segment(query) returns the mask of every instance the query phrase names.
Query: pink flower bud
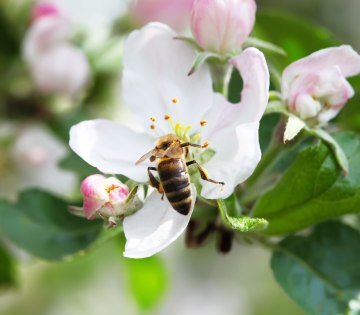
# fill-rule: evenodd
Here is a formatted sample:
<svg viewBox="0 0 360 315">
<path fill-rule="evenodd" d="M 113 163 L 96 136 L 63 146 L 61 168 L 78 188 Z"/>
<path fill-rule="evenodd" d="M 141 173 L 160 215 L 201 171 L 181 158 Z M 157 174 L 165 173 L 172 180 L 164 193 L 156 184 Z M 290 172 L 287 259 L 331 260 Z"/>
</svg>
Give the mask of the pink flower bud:
<svg viewBox="0 0 360 315">
<path fill-rule="evenodd" d="M 90 75 L 90 67 L 86 57 L 82 51 L 76 47 L 69 44 L 61 44 L 49 49 L 31 64 L 30 67 L 35 84 L 39 91 L 46 93 L 59 93 L 72 96 L 78 94 L 88 82 Z"/>
<path fill-rule="evenodd" d="M 282 84 L 282 91 L 283 97 L 287 102 L 289 109 L 303 120 L 311 119 L 315 123 L 324 123 L 335 117 L 348 100 L 354 93 L 353 89 L 345 78 L 360 73 L 360 56 L 349 46 L 341 46 L 324 49 L 314 53 L 307 57 L 299 60 L 288 66 L 283 73 Z"/>
<path fill-rule="evenodd" d="M 176 30 L 181 31 L 187 24 L 189 20 L 191 8 L 194 0 L 134 0 L 130 7 L 130 14 L 137 24 L 142 26 L 152 21 L 162 22 L 170 26 Z"/>
<path fill-rule="evenodd" d="M 58 8 L 55 4 L 51 3 L 43 2 L 38 4 L 33 7 L 31 16 L 33 21 L 34 21 L 45 16 L 59 16 L 60 14 L 60 12 Z"/>
<path fill-rule="evenodd" d="M 195 0 L 191 15 L 191 28 L 197 44 L 206 50 L 222 54 L 241 49 L 242 45 L 249 35 L 252 30 L 255 21 L 256 5 L 255 0 Z"/>
<path fill-rule="evenodd" d="M 123 214 L 125 202 L 129 194 L 128 187 L 117 179 L 113 177 L 107 178 L 102 175 L 97 174 L 95 175 L 91 175 L 84 179 L 81 185 L 80 190 L 84 197 L 83 206 L 83 210 L 86 218 L 91 219 L 96 218 L 97 214 L 103 217 L 118 216 Z"/>
</svg>

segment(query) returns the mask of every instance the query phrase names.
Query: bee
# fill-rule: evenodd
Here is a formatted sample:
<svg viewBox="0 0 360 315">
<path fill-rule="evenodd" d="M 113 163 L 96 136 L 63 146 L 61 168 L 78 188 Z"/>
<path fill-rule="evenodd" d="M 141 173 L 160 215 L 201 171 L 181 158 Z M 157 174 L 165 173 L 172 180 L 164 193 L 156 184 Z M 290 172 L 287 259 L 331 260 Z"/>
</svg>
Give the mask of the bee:
<svg viewBox="0 0 360 315">
<path fill-rule="evenodd" d="M 182 142 L 175 134 L 169 134 L 159 138 L 155 144 L 155 148 L 143 155 L 135 164 L 138 164 L 148 159 L 152 162 L 156 161 L 158 167 L 148 167 L 148 172 L 150 185 L 157 189 L 162 195 L 162 199 L 164 198 L 164 194 L 173 208 L 174 209 L 181 214 L 186 215 L 190 212 L 193 196 L 192 198 L 190 183 L 190 177 L 188 173 L 188 166 L 195 165 L 198 169 L 202 179 L 216 184 L 224 185 L 224 183 L 213 180 L 209 178 L 207 172 L 196 160 L 186 161 L 186 157 L 189 152 L 189 147 L 202 148 L 207 147 L 187 142 Z M 157 171 L 159 176 L 159 180 L 155 178 L 152 171 Z"/>
</svg>

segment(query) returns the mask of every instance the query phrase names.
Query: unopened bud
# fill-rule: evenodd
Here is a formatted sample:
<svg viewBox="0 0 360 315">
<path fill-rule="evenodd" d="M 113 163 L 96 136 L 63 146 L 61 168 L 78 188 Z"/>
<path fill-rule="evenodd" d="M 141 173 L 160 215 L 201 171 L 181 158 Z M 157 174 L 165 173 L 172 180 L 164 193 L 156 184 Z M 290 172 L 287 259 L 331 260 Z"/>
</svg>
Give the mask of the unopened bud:
<svg viewBox="0 0 360 315">
<path fill-rule="evenodd" d="M 221 54 L 229 53 L 235 50 L 240 50 L 244 42 L 248 37 L 254 26 L 256 9 L 256 4 L 254 0 L 195 0 L 191 15 L 191 29 L 197 43 L 201 47 L 206 50 L 215 52 Z"/>
<path fill-rule="evenodd" d="M 87 177 L 82 183 L 80 189 L 84 197 L 83 206 L 84 216 L 89 219 L 93 219 L 97 217 L 106 218 L 123 215 L 125 211 L 127 198 L 129 194 L 128 187 L 117 179 L 113 177 L 107 178 L 102 175 L 96 174 Z"/>
</svg>

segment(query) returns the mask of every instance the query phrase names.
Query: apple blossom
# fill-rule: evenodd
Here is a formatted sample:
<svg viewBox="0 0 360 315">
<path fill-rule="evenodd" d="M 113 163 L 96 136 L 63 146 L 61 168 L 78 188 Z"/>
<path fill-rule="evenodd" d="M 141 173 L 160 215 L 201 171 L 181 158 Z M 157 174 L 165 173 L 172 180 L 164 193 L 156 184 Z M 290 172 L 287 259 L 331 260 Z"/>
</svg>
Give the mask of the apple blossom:
<svg viewBox="0 0 360 315">
<path fill-rule="evenodd" d="M 90 72 L 90 67 L 86 57 L 80 49 L 70 43 L 72 33 L 71 24 L 66 18 L 62 16 L 55 6 L 48 5 L 44 8 L 45 4 L 41 3 L 34 9 L 34 19 L 32 24 L 27 33 L 24 43 L 24 58 L 28 65 L 36 87 L 40 91 L 46 93 L 61 93 L 72 96 L 80 93 L 89 80 Z"/>
<path fill-rule="evenodd" d="M 57 165 L 68 153 L 64 144 L 55 137 L 43 126 L 38 124 L 21 126 L 9 123 L 1 123 L 0 134 L 0 140 L 11 139 L 7 148 L 1 148 L 0 173 L 1 178 L 0 185 L 0 195 L 7 198 L 14 199 L 20 190 L 28 188 L 41 188 L 61 195 L 68 196 L 74 191 L 77 180 L 75 175 L 68 171 L 62 169 Z M 5 167 L 1 167 L 2 163 Z"/>
<path fill-rule="evenodd" d="M 195 0 L 192 10 L 191 17 L 191 29 L 197 43 L 201 47 L 206 50 L 222 54 L 230 53 L 234 51 L 240 51 L 243 43 L 248 37 L 254 26 L 256 9 L 256 4 L 254 0 Z"/>
<path fill-rule="evenodd" d="M 354 92 L 351 86 L 345 78 L 360 73 L 360 55 L 349 46 L 334 47 L 323 49 L 312 54 L 289 65 L 285 70 L 282 77 L 282 97 L 287 103 L 289 110 L 304 120 L 306 120 L 311 124 L 321 124 L 326 122 L 336 116 L 349 99 L 353 96 Z"/>
<path fill-rule="evenodd" d="M 130 6 L 129 12 L 131 17 L 134 19 L 137 24 L 141 26 L 153 21 L 158 21 L 166 24 L 178 31 L 181 31 L 187 24 L 190 18 L 190 14 L 192 6 L 194 0 L 175 0 L 171 1 L 167 0 L 133 0 Z"/>
<path fill-rule="evenodd" d="M 118 216 L 124 214 L 125 210 L 125 202 L 129 194 L 128 187 L 116 178 L 114 177 L 107 178 L 102 175 L 97 174 L 91 175 L 84 179 L 81 185 L 80 190 L 84 197 L 83 208 L 86 219 L 93 219 L 99 216 L 103 217 Z"/>
<path fill-rule="evenodd" d="M 125 102 L 137 119 L 143 129 L 136 131 L 123 125 L 102 119 L 84 121 L 72 127 L 70 133 L 70 147 L 88 163 L 96 167 L 103 173 L 124 175 L 138 182 L 148 182 L 147 168 L 151 162 L 135 163 L 144 153 L 153 149 L 156 138 L 169 133 L 175 134 L 183 141 L 191 141 L 197 143 L 209 142 L 209 149 L 203 153 L 201 148 L 191 150 L 192 158 L 198 159 L 208 171 L 210 177 L 225 183 L 224 187 L 201 180 L 202 190 L 197 192 L 193 184 L 192 189 L 193 200 L 190 213 L 186 215 L 178 214 L 166 199 L 162 200 L 159 192 L 155 190 L 145 200 L 143 208 L 123 220 L 124 230 L 127 241 L 124 256 L 138 258 L 151 256 L 170 244 L 183 232 L 189 222 L 197 194 L 210 199 L 225 198 L 231 195 L 235 187 L 250 176 L 258 163 L 261 155 L 258 138 L 259 121 L 266 107 L 268 98 L 269 74 L 263 54 L 255 48 L 248 48 L 240 55 L 231 59 L 230 63 L 241 73 L 244 83 L 240 104 L 230 104 L 223 95 L 213 92 L 210 72 L 205 65 L 190 77 L 186 75 L 195 57 L 195 53 L 189 45 L 182 41 L 174 40 L 176 34 L 163 23 L 151 23 L 140 30 L 132 32 L 126 41 L 124 55 L 123 94 Z"/>
</svg>

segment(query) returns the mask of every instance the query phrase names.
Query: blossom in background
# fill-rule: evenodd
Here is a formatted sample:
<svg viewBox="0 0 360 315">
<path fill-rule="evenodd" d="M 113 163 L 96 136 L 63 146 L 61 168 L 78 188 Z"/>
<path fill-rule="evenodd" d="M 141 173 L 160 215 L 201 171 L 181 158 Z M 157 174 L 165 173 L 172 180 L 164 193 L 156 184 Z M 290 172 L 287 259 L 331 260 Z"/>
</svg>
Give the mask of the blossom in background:
<svg viewBox="0 0 360 315">
<path fill-rule="evenodd" d="M 47 93 L 60 93 L 72 96 L 79 94 L 88 82 L 90 74 L 90 67 L 86 57 L 80 49 L 69 42 L 72 34 L 71 24 L 61 13 L 58 8 L 50 3 L 41 3 L 33 8 L 33 21 L 26 35 L 24 43 L 24 58 L 28 65 L 35 85 L 40 92 Z"/>
<path fill-rule="evenodd" d="M 353 96 L 354 92 L 346 78 L 360 73 L 360 55 L 353 50 L 350 46 L 342 46 L 323 49 L 312 54 L 289 65 L 284 71 L 282 78 L 282 97 L 287 103 L 289 110 L 304 120 L 310 120 L 313 124 L 324 123 L 336 116 L 349 99 Z"/>
<path fill-rule="evenodd" d="M 195 0 L 191 14 L 191 30 L 198 45 L 206 50 L 222 54 L 230 53 L 234 51 L 240 51 L 244 42 L 248 37 L 253 28 L 255 22 L 256 6 L 256 2 L 253 0 Z"/>
<path fill-rule="evenodd" d="M 161 22 L 166 24 L 178 31 L 183 30 L 188 24 L 190 18 L 190 14 L 191 10 L 194 0 L 171 0 L 173 1 L 165 0 L 133 0 L 130 5 L 129 12 L 130 16 L 134 19 L 135 23 L 141 26 L 153 21 Z"/>
<path fill-rule="evenodd" d="M 268 70 L 263 54 L 255 48 L 246 49 L 242 54 L 230 60 L 231 64 L 239 70 L 244 82 L 240 104 L 230 104 L 223 95 L 213 92 L 209 70 L 204 65 L 193 75 L 189 77 L 187 73 L 195 57 L 195 53 L 190 46 L 183 42 L 174 39 L 175 33 L 165 25 L 158 23 L 151 23 L 140 30 L 132 32 L 126 41 L 124 55 L 123 90 L 124 100 L 142 126 L 142 130 L 136 131 L 122 125 L 103 119 L 82 122 L 72 127 L 70 134 L 70 147 L 88 163 L 96 167 L 103 173 L 124 175 L 138 182 L 148 182 L 147 168 L 151 163 L 134 164 L 144 153 L 152 149 L 157 138 L 169 133 L 175 133 L 184 141 L 188 140 L 200 143 L 208 141 L 211 155 L 203 165 L 208 171 L 210 177 L 225 183 L 224 187 L 201 180 L 202 190 L 198 193 L 192 184 L 193 202 L 190 213 L 185 216 L 175 211 L 166 199 L 161 200 L 161 195 L 156 191 L 152 192 L 145 201 L 143 208 L 134 214 L 124 219 L 124 230 L 127 240 L 124 256 L 138 258 L 150 256 L 167 246 L 181 234 L 188 224 L 194 205 L 196 194 L 200 193 L 203 197 L 211 199 L 228 197 L 237 185 L 250 176 L 260 159 L 261 155 L 258 138 L 259 121 L 267 105 L 269 80 Z M 191 150 L 195 157 L 200 157 L 201 151 Z"/>
<path fill-rule="evenodd" d="M 82 183 L 80 189 L 84 197 L 83 208 L 86 219 L 92 219 L 96 218 L 98 214 L 103 217 L 118 216 L 124 214 L 125 210 L 125 202 L 129 194 L 128 187 L 116 178 L 112 177 L 107 178 L 99 174 L 87 176 Z"/>
<path fill-rule="evenodd" d="M 74 191 L 77 181 L 76 176 L 71 172 L 61 169 L 58 165 L 59 161 L 66 157 L 68 152 L 64 144 L 56 138 L 42 125 L 28 125 L 22 126 L 6 123 L 1 125 L 0 134 L 0 141 L 8 144 L 5 148 L 1 147 L 0 170 L 1 179 L 0 184 L 0 195 L 11 199 L 16 197 L 17 193 L 22 190 L 28 188 L 40 188 L 55 193 L 59 195 L 68 196 Z"/>
</svg>

